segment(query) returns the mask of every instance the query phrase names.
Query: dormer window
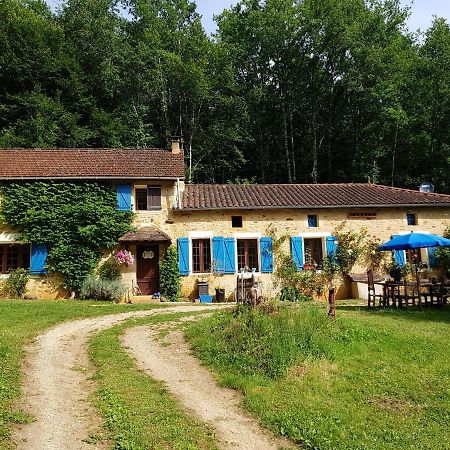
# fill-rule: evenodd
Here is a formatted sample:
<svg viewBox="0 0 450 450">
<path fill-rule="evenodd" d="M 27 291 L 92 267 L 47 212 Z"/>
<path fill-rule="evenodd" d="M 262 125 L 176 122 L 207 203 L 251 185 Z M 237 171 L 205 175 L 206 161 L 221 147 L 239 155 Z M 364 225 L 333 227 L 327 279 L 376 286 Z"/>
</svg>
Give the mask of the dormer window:
<svg viewBox="0 0 450 450">
<path fill-rule="evenodd" d="M 135 207 L 137 211 L 156 210 L 161 210 L 161 186 L 148 186 L 146 187 L 137 187 L 135 190 Z"/>
</svg>

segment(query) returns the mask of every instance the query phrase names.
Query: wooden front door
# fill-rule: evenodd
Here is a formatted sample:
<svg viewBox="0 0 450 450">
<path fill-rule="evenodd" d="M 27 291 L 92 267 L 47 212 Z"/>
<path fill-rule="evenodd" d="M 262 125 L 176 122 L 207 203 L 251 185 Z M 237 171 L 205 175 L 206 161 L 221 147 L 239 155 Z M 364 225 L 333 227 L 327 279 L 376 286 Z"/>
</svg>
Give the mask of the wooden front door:
<svg viewBox="0 0 450 450">
<path fill-rule="evenodd" d="M 151 295 L 159 291 L 160 288 L 159 283 L 159 245 L 137 245 L 137 281 L 140 289 L 143 295 Z"/>
</svg>

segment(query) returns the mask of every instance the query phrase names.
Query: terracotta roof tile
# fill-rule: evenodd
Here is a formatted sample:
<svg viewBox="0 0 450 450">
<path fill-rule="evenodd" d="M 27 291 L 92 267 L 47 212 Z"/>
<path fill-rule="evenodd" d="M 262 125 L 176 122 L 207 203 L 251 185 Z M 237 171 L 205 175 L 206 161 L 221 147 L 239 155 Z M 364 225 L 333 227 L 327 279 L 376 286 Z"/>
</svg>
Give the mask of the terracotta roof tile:
<svg viewBox="0 0 450 450">
<path fill-rule="evenodd" d="M 86 178 L 139 178 L 143 179 L 152 178 L 184 178 L 184 158 L 182 153 L 173 155 L 171 151 L 156 149 L 86 149 L 0 149 L 0 179 L 12 179 L 71 178 L 75 179 Z"/>
<path fill-rule="evenodd" d="M 450 206 L 450 195 L 431 193 L 422 193 L 418 191 L 371 184 L 298 184 L 296 185 L 187 185 L 181 197 L 182 209 L 193 210 L 234 209 L 294 208 L 299 209 L 349 207 L 389 207 L 412 206 Z"/>
<path fill-rule="evenodd" d="M 143 227 L 136 231 L 132 231 L 127 233 L 119 239 L 119 242 L 127 243 L 128 242 L 171 242 L 171 238 L 165 233 L 156 228 L 152 227 Z"/>
</svg>

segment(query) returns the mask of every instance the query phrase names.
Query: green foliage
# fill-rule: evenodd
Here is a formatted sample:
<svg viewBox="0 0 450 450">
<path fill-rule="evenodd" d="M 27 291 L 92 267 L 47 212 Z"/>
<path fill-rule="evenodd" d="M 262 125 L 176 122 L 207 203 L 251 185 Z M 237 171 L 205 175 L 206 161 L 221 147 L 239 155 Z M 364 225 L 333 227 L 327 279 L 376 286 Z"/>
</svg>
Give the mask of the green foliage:
<svg viewBox="0 0 450 450">
<path fill-rule="evenodd" d="M 418 447 L 430 449 L 450 447 L 450 436 L 448 430 L 450 415 L 448 364 L 450 349 L 445 343 L 450 340 L 450 308 L 421 310 L 367 311 L 363 301 L 358 309 L 352 300 L 352 305 L 340 307 L 337 322 L 324 324 L 329 327 L 330 335 L 324 330 L 325 352 L 320 352 L 318 357 L 308 357 L 292 362 L 282 376 L 275 378 L 259 375 L 266 372 L 265 362 L 272 365 L 270 352 L 265 352 L 267 346 L 284 355 L 287 346 L 283 338 L 285 333 L 293 340 L 298 328 L 304 326 L 293 321 L 279 322 L 277 315 L 267 317 L 273 320 L 272 326 L 282 326 L 271 343 L 253 331 L 258 329 L 259 321 L 237 320 L 236 315 L 229 317 L 214 317 L 189 325 L 189 338 L 203 362 L 212 369 L 220 383 L 241 390 L 244 397 L 242 404 L 253 415 L 272 430 L 290 438 L 302 448 L 328 450 L 342 449 L 407 450 Z M 251 327 L 247 334 L 244 324 Z M 244 342 L 240 342 L 240 336 L 245 336 Z M 303 308 L 311 305 L 295 305 Z"/>
<path fill-rule="evenodd" d="M 435 266 L 441 271 L 444 276 L 450 277 L 450 249 L 443 247 L 439 247 L 434 250 L 433 257 L 435 261 Z M 443 236 L 450 239 L 450 227 L 448 227 Z"/>
<path fill-rule="evenodd" d="M 282 301 L 299 302 L 305 302 L 312 301 L 312 297 L 302 293 L 306 290 L 295 287 L 286 287 L 281 290 L 281 291 L 279 295 L 279 299 Z"/>
<path fill-rule="evenodd" d="M 120 280 L 122 276 L 121 269 L 120 271 L 120 266 L 117 262 L 115 258 L 110 257 L 100 265 L 101 266 L 97 269 L 97 273 L 100 279 L 109 280 Z"/>
<path fill-rule="evenodd" d="M 80 289 L 80 298 L 86 300 L 114 301 L 118 301 L 125 295 L 127 288 L 121 280 L 117 279 L 113 280 L 98 278 L 94 276 L 88 276 L 83 282 Z"/>
<path fill-rule="evenodd" d="M 356 264 L 367 251 L 367 229 L 362 229 L 357 231 L 351 230 L 345 230 L 346 223 L 342 222 L 333 232 L 333 234 L 337 239 L 337 250 L 334 256 L 338 265 L 342 275 L 348 275 Z"/>
<path fill-rule="evenodd" d="M 399 0 L 381 1 L 342 0 L 268 1 L 241 0 L 218 16 L 218 36 L 208 40 L 193 0 L 134 0 L 124 3 L 129 13 L 124 19 L 115 1 L 69 0 L 54 14 L 43 0 L 2 0 L 0 4 L 0 146 L 42 147 L 167 146 L 170 136 L 184 133 L 189 161 L 187 178 L 199 182 L 331 182 L 368 181 L 414 188 L 424 180 L 432 180 L 440 192 L 450 192 L 450 133 L 447 120 L 450 113 L 450 28 L 446 20 L 437 18 L 425 33 L 417 37 L 406 32 L 408 11 Z"/>
<path fill-rule="evenodd" d="M 169 300 L 174 302 L 179 300 L 181 295 L 180 275 L 178 265 L 178 255 L 177 248 L 172 244 L 167 250 L 163 260 L 160 264 L 160 281 L 161 295 Z"/>
<path fill-rule="evenodd" d="M 257 375 L 273 379 L 284 376 L 290 366 L 302 363 L 308 359 L 320 358 L 329 355 L 329 342 L 331 335 L 331 326 L 325 315 L 314 304 L 303 304 L 294 308 L 280 305 L 273 308 L 269 308 L 267 313 L 263 308 L 251 309 L 242 307 L 237 309 L 232 313 L 220 313 L 200 324 L 193 325 L 190 334 L 193 338 L 193 348 L 209 361 L 213 361 L 223 367 L 244 375 Z M 214 343 L 206 350 L 201 342 L 206 333 L 214 337 Z"/>
<path fill-rule="evenodd" d="M 26 292 L 26 286 L 29 280 L 30 276 L 29 271 L 22 268 L 18 268 L 10 273 L 7 279 L 3 283 L 1 287 L 1 294 L 9 298 L 21 298 Z"/>
<path fill-rule="evenodd" d="M 102 250 L 116 245 L 120 236 L 131 229 L 132 213 L 117 210 L 116 201 L 116 193 L 113 187 L 94 182 L 77 183 L 73 182 L 26 182 L 5 184 L 2 188 L 2 200 L 1 211 L 6 223 L 20 231 L 23 240 L 30 242 L 46 243 L 48 248 L 48 270 L 62 274 L 64 278 L 64 285 L 68 290 L 78 291 L 84 279 L 93 272 L 100 259 Z"/>
</svg>

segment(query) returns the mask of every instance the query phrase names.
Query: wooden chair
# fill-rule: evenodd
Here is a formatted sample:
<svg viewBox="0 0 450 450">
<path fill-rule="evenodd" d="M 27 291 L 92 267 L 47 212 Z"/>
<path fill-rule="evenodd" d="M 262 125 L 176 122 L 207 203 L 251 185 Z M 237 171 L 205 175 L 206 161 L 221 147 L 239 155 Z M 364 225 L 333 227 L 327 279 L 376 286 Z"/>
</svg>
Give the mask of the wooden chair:
<svg viewBox="0 0 450 450">
<path fill-rule="evenodd" d="M 367 273 L 368 281 L 368 308 L 375 307 L 376 307 L 376 302 L 378 299 L 378 306 L 380 307 L 385 304 L 384 303 L 384 296 L 379 294 L 376 294 L 376 290 L 375 288 L 373 271 L 368 269 Z"/>
<path fill-rule="evenodd" d="M 399 294 L 398 303 L 399 307 L 403 307 L 403 302 L 405 302 L 405 306 L 415 306 L 416 304 L 421 305 L 421 299 L 420 284 L 417 280 L 417 283 L 413 285 L 404 280 L 403 292 Z"/>
</svg>

